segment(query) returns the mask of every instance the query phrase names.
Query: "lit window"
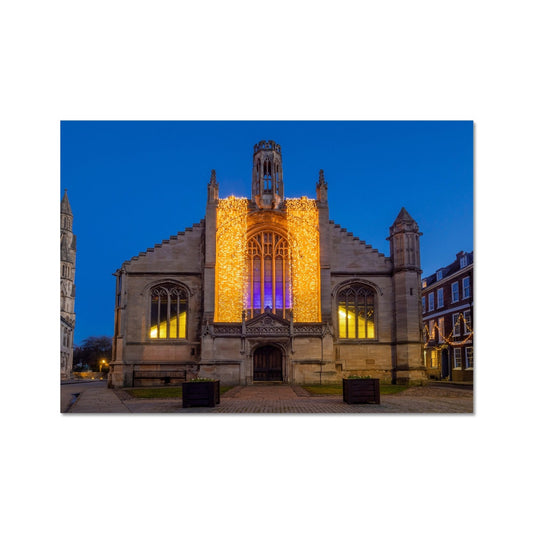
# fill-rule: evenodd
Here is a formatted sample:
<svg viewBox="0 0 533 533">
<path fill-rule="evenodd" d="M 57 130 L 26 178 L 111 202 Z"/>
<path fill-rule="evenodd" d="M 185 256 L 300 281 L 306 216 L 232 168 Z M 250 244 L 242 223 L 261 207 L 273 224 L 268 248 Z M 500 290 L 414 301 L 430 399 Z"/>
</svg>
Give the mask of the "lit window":
<svg viewBox="0 0 533 533">
<path fill-rule="evenodd" d="M 459 301 L 459 284 L 458 282 L 454 282 L 451 287 L 452 297 L 452 302 L 456 302 Z"/>
<path fill-rule="evenodd" d="M 185 290 L 172 283 L 166 283 L 153 288 L 151 292 L 151 300 L 150 327 L 149 336 L 153 339 L 169 339 L 186 338 L 187 309 L 188 305 L 187 296 Z"/>
<path fill-rule="evenodd" d="M 352 285 L 339 292 L 338 301 L 339 337 L 353 339 L 370 339 L 375 338 L 375 315 L 374 292 L 366 287 L 361 285 Z"/>
<path fill-rule="evenodd" d="M 431 367 L 434 368 L 438 368 L 439 365 L 438 360 L 438 354 L 437 350 L 432 350 L 431 353 Z"/>
<path fill-rule="evenodd" d="M 470 277 L 465 277 L 467 278 L 463 278 L 462 282 L 463 290 L 463 299 L 471 297 L 470 296 Z"/>
<path fill-rule="evenodd" d="M 453 353 L 454 355 L 453 360 L 453 364 L 454 368 L 461 368 L 461 348 L 454 348 L 454 352 Z"/>
<path fill-rule="evenodd" d="M 440 288 L 437 292 L 437 307 L 439 308 L 444 306 L 443 289 L 444 288 Z"/>
<path fill-rule="evenodd" d="M 428 311 L 433 311 L 434 309 L 434 293 L 429 293 L 428 296 Z"/>
<path fill-rule="evenodd" d="M 427 286 L 427 281 L 425 278 L 422 282 L 422 288 L 426 288 Z"/>
<path fill-rule="evenodd" d="M 292 307 L 290 284 L 290 258 L 288 241 L 279 234 L 269 231 L 264 231 L 253 236 L 249 239 L 247 249 L 248 288 L 246 298 L 247 317 L 256 316 L 264 312 L 267 307 L 274 313 L 284 318 L 288 318 L 287 313 Z"/>
</svg>

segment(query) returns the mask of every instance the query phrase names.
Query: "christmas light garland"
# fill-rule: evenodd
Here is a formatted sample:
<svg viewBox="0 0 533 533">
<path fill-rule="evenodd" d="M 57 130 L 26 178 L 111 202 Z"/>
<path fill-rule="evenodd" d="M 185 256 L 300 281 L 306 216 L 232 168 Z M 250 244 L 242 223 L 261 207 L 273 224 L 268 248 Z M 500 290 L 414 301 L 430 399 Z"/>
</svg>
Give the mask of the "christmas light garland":
<svg viewBox="0 0 533 533">
<path fill-rule="evenodd" d="M 463 313 L 460 313 L 452 329 L 452 333 L 447 337 L 445 336 L 443 331 L 439 328 L 438 323 L 435 324 L 434 328 L 436 328 L 439 334 L 440 338 L 444 341 L 442 344 L 448 344 L 455 347 L 462 346 L 466 344 L 473 336 L 474 332 L 470 327 L 468 322 L 464 319 Z M 461 320 L 466 327 L 468 329 L 469 333 L 467 337 L 461 341 L 451 341 L 452 337 L 454 337 L 453 332 L 459 324 Z M 429 340 L 433 340 L 435 336 L 432 336 L 427 323 L 424 327 L 424 332 L 427 336 Z M 428 342 L 426 342 L 425 347 L 429 346 Z"/>
<path fill-rule="evenodd" d="M 320 307 L 320 280 L 318 211 L 315 201 L 306 197 L 286 199 L 286 203 L 288 238 L 291 251 L 291 274 L 293 301 L 293 322 L 320 322 L 321 318 Z"/>
<path fill-rule="evenodd" d="M 248 199 L 231 196 L 220 200 L 217 209 L 216 259 L 215 270 L 215 314 L 214 321 L 219 322 L 240 322 L 242 317 L 242 311 L 244 307 L 246 285 L 245 281 L 246 263 L 246 240 L 248 205 Z"/>
</svg>

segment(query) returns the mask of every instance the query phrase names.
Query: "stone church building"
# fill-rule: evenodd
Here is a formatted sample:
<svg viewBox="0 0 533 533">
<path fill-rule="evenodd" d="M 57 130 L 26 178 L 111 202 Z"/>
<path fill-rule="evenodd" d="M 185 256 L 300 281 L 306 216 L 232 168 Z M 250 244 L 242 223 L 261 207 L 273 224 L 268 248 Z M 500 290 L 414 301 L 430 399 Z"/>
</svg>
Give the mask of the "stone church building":
<svg viewBox="0 0 533 533">
<path fill-rule="evenodd" d="M 272 141 L 261 141 L 253 147 L 251 198 L 219 198 L 219 187 L 214 170 L 207 186 L 206 218 L 124 263 L 116 273 L 115 329 L 109 386 L 118 387 L 171 384 L 196 377 L 219 378 L 223 384 L 249 384 L 266 381 L 315 384 L 335 383 L 349 375 L 365 375 L 396 383 L 416 383 L 426 379 L 422 353 L 422 322 L 421 317 L 419 227 L 403 207 L 389 230 L 390 258 L 330 220 L 326 182 L 321 169 L 316 187 L 316 199 L 285 197 L 281 147 Z"/>
<path fill-rule="evenodd" d="M 73 345 L 74 331 L 76 318 L 74 306 L 75 302 L 75 286 L 74 282 L 75 276 L 76 252 L 76 237 L 73 233 L 72 222 L 73 224 L 73 216 L 66 190 L 61 202 L 60 243 L 60 354 L 60 367 L 61 379 L 65 379 L 70 377 L 72 372 L 73 356 Z"/>
</svg>

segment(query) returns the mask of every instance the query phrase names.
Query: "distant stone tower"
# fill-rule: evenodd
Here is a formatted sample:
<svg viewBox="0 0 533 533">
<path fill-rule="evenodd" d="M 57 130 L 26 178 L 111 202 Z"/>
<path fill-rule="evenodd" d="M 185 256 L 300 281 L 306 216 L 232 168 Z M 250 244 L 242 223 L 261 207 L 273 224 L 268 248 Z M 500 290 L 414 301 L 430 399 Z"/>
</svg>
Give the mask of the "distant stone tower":
<svg viewBox="0 0 533 533">
<path fill-rule="evenodd" d="M 422 234 L 417 224 L 403 206 L 400 212 L 390 229 L 390 254 L 393 264 L 393 282 L 395 306 L 394 321 L 395 347 L 395 375 L 392 380 L 399 384 L 423 381 L 426 377 L 423 363 L 422 342 L 422 329 L 420 283 L 420 251 L 419 238 Z"/>
<path fill-rule="evenodd" d="M 281 147 L 273 141 L 261 141 L 254 146 L 252 181 L 252 198 L 259 209 L 276 209 L 284 199 Z"/>
<path fill-rule="evenodd" d="M 74 309 L 75 297 L 75 287 L 74 283 L 75 275 L 76 247 L 76 238 L 72 230 L 73 217 L 66 190 L 61 203 L 60 251 L 60 298 L 61 330 L 60 336 L 61 348 L 61 379 L 67 379 L 72 374 L 73 352 L 73 339 L 75 324 L 75 313 Z"/>
</svg>

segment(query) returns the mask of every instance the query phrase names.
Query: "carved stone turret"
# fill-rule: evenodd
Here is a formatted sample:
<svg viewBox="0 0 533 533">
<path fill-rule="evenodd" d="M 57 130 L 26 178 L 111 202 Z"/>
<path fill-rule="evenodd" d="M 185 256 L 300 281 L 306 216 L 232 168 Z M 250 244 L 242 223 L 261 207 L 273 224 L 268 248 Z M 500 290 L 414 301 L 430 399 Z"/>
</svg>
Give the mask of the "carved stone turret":
<svg viewBox="0 0 533 533">
<path fill-rule="evenodd" d="M 390 229 L 390 235 L 388 239 L 390 242 L 390 253 L 395 270 L 402 269 L 411 269 L 420 271 L 420 250 L 419 237 L 422 235 L 417 224 L 403 206 L 400 212 Z"/>
<path fill-rule="evenodd" d="M 261 141 L 254 146 L 252 184 L 252 198 L 259 209 L 277 209 L 284 198 L 281 147 L 270 139 L 269 141 Z"/>
<path fill-rule="evenodd" d="M 422 234 L 416 222 L 403 207 L 391 227 L 389 236 L 391 257 L 393 263 L 394 311 L 394 330 L 396 367 L 393 372 L 393 382 L 404 384 L 422 382 L 427 379 L 423 362 L 422 345 L 422 324 L 420 286 L 420 247 L 419 238 Z"/>
<path fill-rule="evenodd" d="M 76 251 L 76 237 L 73 233 L 72 229 L 73 217 L 69 201 L 66 190 L 65 190 L 61 205 L 61 231 L 60 235 L 61 267 L 61 317 L 74 327 L 75 323 L 74 301 L 75 299 L 75 287 L 74 283 L 75 275 Z"/>
<path fill-rule="evenodd" d="M 321 169 L 319 172 L 319 180 L 316 185 L 316 199 L 319 204 L 327 204 L 328 199 L 327 194 L 328 187 L 324 177 L 324 171 Z"/>
<path fill-rule="evenodd" d="M 74 306 L 75 302 L 75 288 L 76 244 L 76 237 L 73 232 L 73 216 L 66 190 L 66 188 L 61 202 L 60 223 L 60 302 L 61 342 L 60 346 L 61 366 L 61 379 L 69 378 L 72 372 L 73 354 L 73 339 L 76 317 Z"/>
<path fill-rule="evenodd" d="M 211 170 L 211 176 L 210 180 L 208 184 L 208 203 L 216 203 L 219 198 L 219 185 L 216 179 L 216 174 L 215 170 Z"/>
</svg>

